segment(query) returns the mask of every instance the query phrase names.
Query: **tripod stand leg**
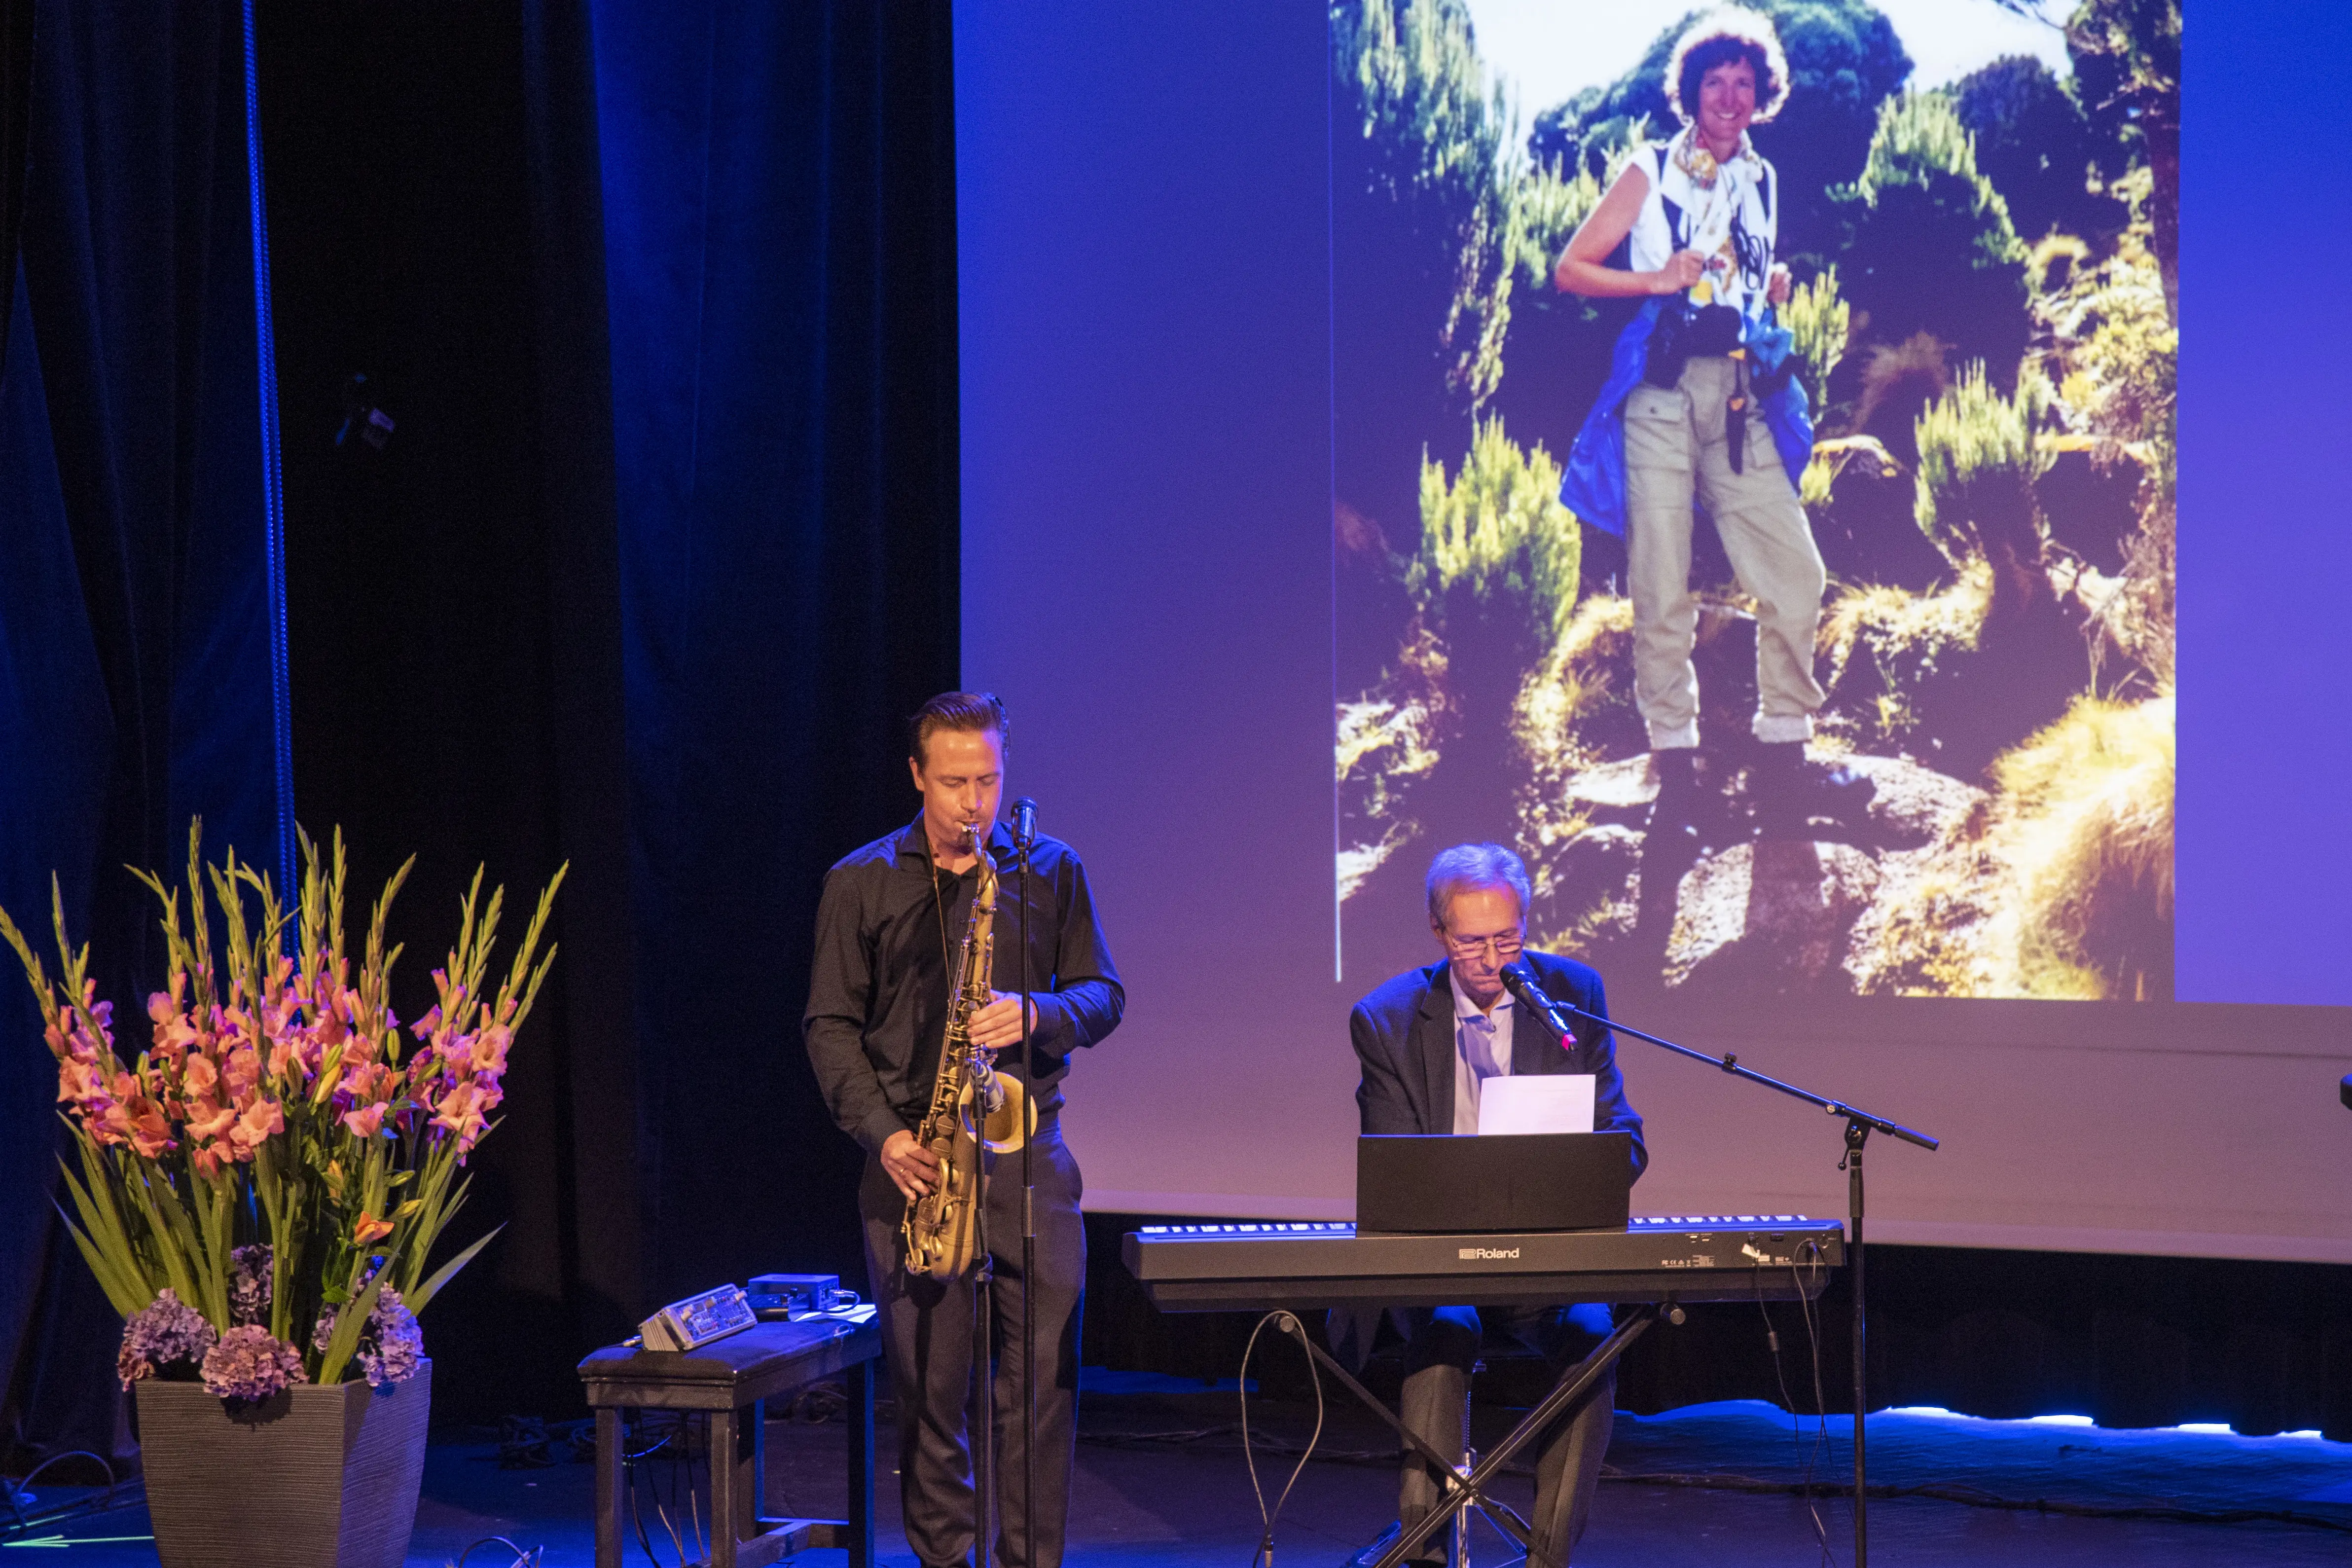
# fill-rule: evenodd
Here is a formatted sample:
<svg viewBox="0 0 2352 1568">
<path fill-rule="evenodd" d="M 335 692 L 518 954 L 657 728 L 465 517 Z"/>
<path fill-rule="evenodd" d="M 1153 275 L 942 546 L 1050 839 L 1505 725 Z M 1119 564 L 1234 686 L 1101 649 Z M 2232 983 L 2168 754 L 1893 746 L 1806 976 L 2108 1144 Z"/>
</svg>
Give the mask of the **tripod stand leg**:
<svg viewBox="0 0 2352 1568">
<path fill-rule="evenodd" d="M 1461 1442 L 1463 1457 L 1455 1470 L 1465 1480 L 1475 1467 L 1476 1456 L 1472 1445 L 1470 1388 L 1484 1363 L 1473 1361 L 1469 1378 L 1465 1379 L 1461 1411 Z M 1466 1506 L 1457 1510 L 1454 1517 L 1454 1544 L 1453 1568 L 1469 1568 L 1472 1509 Z"/>
<path fill-rule="evenodd" d="M 1549 1394 L 1422 1520 L 1402 1530 L 1372 1568 L 1397 1568 L 1460 1510 L 1472 1503 L 1483 1503 L 1489 1485 L 1521 1449 L 1594 1386 L 1638 1337 L 1666 1311 L 1680 1311 L 1669 1304 L 1648 1303 L 1640 1307 L 1584 1360 L 1566 1372 Z M 1405 1434 L 1415 1448 L 1426 1453 L 1427 1446 L 1409 1433 Z M 1441 1474 L 1452 1468 L 1438 1459 Z"/>
<path fill-rule="evenodd" d="M 1458 1509 L 1454 1516 L 1454 1544 L 1453 1568 L 1470 1568 L 1471 1531 L 1474 1510 L 1483 1512 L 1483 1507 L 1475 1505 Z M 1476 1453 L 1465 1446 L 1463 1462 L 1457 1468 L 1457 1473 L 1465 1480 L 1475 1464 Z"/>
</svg>

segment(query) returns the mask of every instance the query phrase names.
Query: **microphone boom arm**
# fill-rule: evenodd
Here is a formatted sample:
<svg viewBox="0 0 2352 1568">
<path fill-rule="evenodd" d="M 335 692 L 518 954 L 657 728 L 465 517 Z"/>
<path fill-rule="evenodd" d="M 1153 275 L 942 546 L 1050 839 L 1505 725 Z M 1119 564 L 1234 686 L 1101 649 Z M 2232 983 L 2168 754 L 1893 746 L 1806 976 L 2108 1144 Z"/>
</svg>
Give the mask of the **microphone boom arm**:
<svg viewBox="0 0 2352 1568">
<path fill-rule="evenodd" d="M 1844 1102 L 1819 1095 L 1741 1065 L 1733 1052 L 1716 1057 L 1552 998 L 1529 980 L 1512 989 L 1544 1016 L 1547 1022 L 1565 1038 L 1573 1029 L 1560 1015 L 1585 1019 L 1680 1055 L 1712 1065 L 1730 1074 L 1821 1107 L 1827 1112 L 1931 1151 L 1940 1147 L 1938 1140 L 1886 1119 L 1872 1115 Z"/>
</svg>

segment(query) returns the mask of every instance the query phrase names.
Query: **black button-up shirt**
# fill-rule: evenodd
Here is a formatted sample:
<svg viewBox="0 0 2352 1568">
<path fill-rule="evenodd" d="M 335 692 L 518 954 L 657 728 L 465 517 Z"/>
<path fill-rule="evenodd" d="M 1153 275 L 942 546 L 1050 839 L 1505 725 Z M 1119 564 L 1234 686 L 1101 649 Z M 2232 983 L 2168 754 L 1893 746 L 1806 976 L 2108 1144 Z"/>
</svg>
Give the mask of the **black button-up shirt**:
<svg viewBox="0 0 2352 1568">
<path fill-rule="evenodd" d="M 941 1051 L 949 999 L 949 957 L 961 943 L 978 884 L 978 866 L 935 880 L 920 817 L 908 827 L 861 847 L 835 865 L 826 875 L 818 916 L 804 1039 L 818 1085 L 837 1124 L 872 1152 L 897 1131 L 915 1129 L 928 1108 Z M 1119 1022 L 1125 997 L 1092 905 L 1083 865 L 1068 846 L 1041 834 L 1032 851 L 1028 891 L 1029 978 L 1039 1023 L 1031 1038 L 1032 1091 L 1040 1118 L 1059 1110 L 1069 1052 L 1098 1042 Z M 987 843 L 999 876 L 992 988 L 1009 994 L 1020 989 L 1022 913 L 1016 858 L 1007 827 L 998 823 Z"/>
</svg>

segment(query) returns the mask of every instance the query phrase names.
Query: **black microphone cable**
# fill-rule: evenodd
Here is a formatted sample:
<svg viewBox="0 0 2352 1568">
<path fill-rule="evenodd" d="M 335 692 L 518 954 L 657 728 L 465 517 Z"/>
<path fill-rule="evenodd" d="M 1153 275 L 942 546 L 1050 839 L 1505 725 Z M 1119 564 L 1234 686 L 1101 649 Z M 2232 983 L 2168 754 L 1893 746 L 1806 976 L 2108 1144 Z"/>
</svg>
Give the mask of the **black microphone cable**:
<svg viewBox="0 0 2352 1568">
<path fill-rule="evenodd" d="M 1238 1380 L 1241 1414 L 1241 1436 L 1245 1463 L 1261 1514 L 1263 1533 L 1251 1559 L 1251 1568 L 1272 1568 L 1274 1531 L 1287 1498 L 1316 1450 L 1324 1424 L 1325 1407 L 1319 1373 L 1305 1325 L 1290 1311 L 1277 1310 L 1265 1315 L 1254 1329 L 1244 1351 Z M 1248 1370 L 1250 1358 L 1260 1335 L 1269 1324 L 1297 1339 L 1306 1353 L 1316 1396 L 1317 1416 L 1313 1433 L 1272 1510 L 1268 1511 L 1256 1469 L 1248 1430 Z"/>
</svg>

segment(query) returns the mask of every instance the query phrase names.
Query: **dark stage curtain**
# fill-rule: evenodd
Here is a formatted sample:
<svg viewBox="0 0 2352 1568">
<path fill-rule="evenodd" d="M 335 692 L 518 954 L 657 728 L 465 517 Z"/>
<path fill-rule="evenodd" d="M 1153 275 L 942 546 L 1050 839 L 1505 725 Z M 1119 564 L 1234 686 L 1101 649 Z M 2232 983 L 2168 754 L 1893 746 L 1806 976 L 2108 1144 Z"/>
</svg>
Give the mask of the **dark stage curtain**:
<svg viewBox="0 0 2352 1568">
<path fill-rule="evenodd" d="M 583 20 L 562 6 L 439 8 L 283 4 L 260 10 L 260 90 L 269 186 L 286 481 L 296 784 L 312 830 L 341 826 L 352 849 L 353 900 L 367 900 L 412 852 L 418 863 L 393 913 L 393 936 L 407 944 L 392 992 L 400 1016 L 421 1016 L 476 867 L 507 890 L 509 943 L 536 889 L 570 862 L 554 928 L 557 968 L 514 1052 L 499 1130 L 471 1160 L 474 1191 L 451 1243 L 507 1227 L 425 1314 L 438 1412 L 457 1416 L 562 1409 L 579 1398 L 571 1368 L 583 1350 L 626 1333 L 643 1304 L 639 1066 L 632 1026 L 610 430 Z"/>
<path fill-rule="evenodd" d="M 23 214 L 24 184 L 26 171 L 32 65 L 33 0 L 0 0 L 0 363 L 5 363 L 9 324 L 13 318 L 17 246 Z"/>
<path fill-rule="evenodd" d="M 99 986 L 120 1008 L 119 1049 L 138 1052 L 144 995 L 164 980 L 150 898 L 121 868 L 182 865 L 189 816 L 202 814 L 214 848 L 229 843 L 268 864 L 277 841 L 269 587 L 239 7 L 193 1 L 116 6 L 55 2 L 33 6 L 29 113 L 18 114 L 24 75 L 11 69 L 0 152 L 25 161 L 22 247 L 5 252 L 13 293 L 0 383 L 0 902 L 47 947 L 50 875 L 57 872 L 73 938 L 91 942 Z M 46 1196 L 56 1190 L 55 1071 L 13 954 L 0 959 L 0 1308 L 6 1445 L 18 1457 L 67 1447 L 127 1452 L 110 1368 L 120 1325 L 52 1219 Z M 0 68 L 22 65 L 24 6 L 9 5 L 0 33 Z"/>
<path fill-rule="evenodd" d="M 652 1280 L 664 1297 L 767 1270 L 862 1273 L 853 1215 L 853 1149 L 823 1110 L 798 1038 L 819 879 L 832 860 L 914 816 L 900 719 L 957 675 L 958 535 L 950 37 L 945 4 L 664 5 L 602 0 L 594 7 L 598 110 L 610 300 L 641 1049 L 650 1063 L 646 1126 L 660 1176 Z"/>
<path fill-rule="evenodd" d="M 354 886 L 370 887 L 413 848 L 422 855 L 395 927 L 412 944 L 394 997 L 414 1016 L 459 889 L 478 860 L 518 898 L 568 859 L 556 976 L 515 1052 L 502 1127 L 476 1157 L 477 1196 L 457 1230 L 509 1226 L 426 1317 L 443 1413 L 563 1412 L 579 1403 L 573 1363 L 667 1299 L 767 1269 L 860 1272 L 853 1218 L 856 1153 L 818 1104 L 797 1033 L 819 878 L 831 860 L 912 815 L 899 720 L 957 675 L 956 458 L 950 40 L 945 5 L 542 4 L 438 13 L 429 27 L 396 6 L 265 6 L 262 77 L 286 436 L 298 783 L 310 825 L 341 824 L 355 843 Z"/>
</svg>

